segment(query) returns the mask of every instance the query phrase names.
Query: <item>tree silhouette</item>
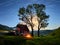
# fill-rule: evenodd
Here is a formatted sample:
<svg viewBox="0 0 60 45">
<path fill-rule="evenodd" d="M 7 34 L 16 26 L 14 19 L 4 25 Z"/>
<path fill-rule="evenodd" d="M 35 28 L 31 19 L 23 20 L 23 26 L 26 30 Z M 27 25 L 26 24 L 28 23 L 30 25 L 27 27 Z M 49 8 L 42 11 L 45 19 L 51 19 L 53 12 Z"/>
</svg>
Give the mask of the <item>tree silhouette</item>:
<svg viewBox="0 0 60 45">
<path fill-rule="evenodd" d="M 24 21 L 26 24 L 31 26 L 32 33 L 32 37 L 34 35 L 33 32 L 34 32 L 33 29 L 34 31 L 33 27 L 35 26 L 32 19 L 33 19 L 34 16 L 37 16 L 38 26 L 38 37 L 39 35 L 39 31 L 42 27 L 43 28 L 47 27 L 48 23 L 47 23 L 49 16 L 50 15 L 46 15 L 45 9 L 45 5 L 41 4 L 30 4 L 32 5 L 28 5 L 25 9 L 25 7 L 20 8 L 19 11 L 19 15 L 18 15 L 20 20 Z"/>
<path fill-rule="evenodd" d="M 38 25 L 38 38 L 39 36 L 39 31 L 42 27 L 43 28 L 47 27 L 48 23 L 47 22 L 48 17 L 49 19 L 49 15 L 46 15 L 45 9 L 45 5 L 41 4 L 33 4 L 34 8 L 35 8 L 36 14 L 38 18 L 37 17 Z"/>
<path fill-rule="evenodd" d="M 21 18 L 18 18 L 26 23 L 26 24 L 31 26 L 32 34 L 33 37 L 33 29 L 34 25 L 32 21 L 33 17 L 32 13 L 33 15 L 32 7 L 33 6 L 29 5 L 25 8 L 23 7 L 19 9 L 19 15 L 17 15 Z"/>
</svg>

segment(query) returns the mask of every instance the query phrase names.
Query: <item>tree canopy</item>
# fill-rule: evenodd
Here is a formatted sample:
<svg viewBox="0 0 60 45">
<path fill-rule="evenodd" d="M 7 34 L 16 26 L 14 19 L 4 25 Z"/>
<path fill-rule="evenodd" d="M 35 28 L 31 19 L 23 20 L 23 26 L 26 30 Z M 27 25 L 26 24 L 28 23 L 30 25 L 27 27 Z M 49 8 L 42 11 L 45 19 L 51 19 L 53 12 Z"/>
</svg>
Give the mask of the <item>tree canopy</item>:
<svg viewBox="0 0 60 45">
<path fill-rule="evenodd" d="M 50 23 L 47 22 L 49 17 L 49 15 L 47 15 L 45 11 L 46 7 L 44 4 L 29 4 L 26 8 L 24 7 L 20 8 L 19 11 L 19 15 L 18 15 L 20 20 L 24 21 L 27 25 L 31 26 L 32 34 L 33 37 L 33 30 L 35 29 L 33 29 L 35 25 L 34 25 L 33 21 L 33 17 L 36 16 L 37 17 L 38 27 L 37 26 L 38 30 L 38 37 L 39 35 L 39 30 L 42 28 L 48 27 L 46 26 Z"/>
</svg>

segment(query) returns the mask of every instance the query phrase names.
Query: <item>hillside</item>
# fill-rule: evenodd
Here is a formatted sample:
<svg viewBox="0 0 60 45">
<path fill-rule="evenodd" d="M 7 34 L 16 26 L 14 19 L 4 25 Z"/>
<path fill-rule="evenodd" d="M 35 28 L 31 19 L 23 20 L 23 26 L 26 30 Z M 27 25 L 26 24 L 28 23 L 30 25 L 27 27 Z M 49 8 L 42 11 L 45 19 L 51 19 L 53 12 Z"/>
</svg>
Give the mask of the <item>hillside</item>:
<svg viewBox="0 0 60 45">
<path fill-rule="evenodd" d="M 50 35 L 51 36 L 60 37 L 60 26 L 59 28 L 54 30 Z"/>
<path fill-rule="evenodd" d="M 11 30 L 14 29 L 5 25 L 0 24 L 0 30 Z"/>
</svg>

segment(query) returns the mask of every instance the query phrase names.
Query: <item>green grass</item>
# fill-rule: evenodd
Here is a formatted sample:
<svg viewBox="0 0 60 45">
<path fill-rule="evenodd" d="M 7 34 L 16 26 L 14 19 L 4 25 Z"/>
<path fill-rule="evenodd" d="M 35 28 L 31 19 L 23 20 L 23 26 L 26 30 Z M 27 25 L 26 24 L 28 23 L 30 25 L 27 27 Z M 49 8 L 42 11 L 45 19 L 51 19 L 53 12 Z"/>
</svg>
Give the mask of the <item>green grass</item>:
<svg viewBox="0 0 60 45">
<path fill-rule="evenodd" d="M 58 29 L 57 29 L 52 33 L 46 36 L 34 37 L 32 38 L 34 39 L 27 39 L 23 37 L 19 36 L 0 36 L 0 45 L 60 45 L 60 28 Z"/>
<path fill-rule="evenodd" d="M 28 40 L 22 37 L 18 36 L 0 36 L 0 45 L 60 45 L 60 38 L 53 37 L 53 36 L 41 37 L 35 37 L 32 39 L 30 39 Z"/>
</svg>

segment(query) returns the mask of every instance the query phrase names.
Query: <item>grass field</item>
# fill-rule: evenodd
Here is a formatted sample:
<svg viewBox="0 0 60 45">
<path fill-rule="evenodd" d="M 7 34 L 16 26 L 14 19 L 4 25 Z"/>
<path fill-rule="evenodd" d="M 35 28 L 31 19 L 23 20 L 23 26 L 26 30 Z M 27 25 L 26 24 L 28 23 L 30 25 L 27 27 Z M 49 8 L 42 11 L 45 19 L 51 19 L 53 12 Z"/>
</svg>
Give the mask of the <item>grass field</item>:
<svg viewBox="0 0 60 45">
<path fill-rule="evenodd" d="M 46 36 L 34 37 L 31 39 L 27 39 L 23 37 L 19 36 L 5 36 L 7 35 L 3 36 L 0 36 L 0 45 L 60 45 L 60 28 L 58 29 L 56 29 L 53 33 L 49 34 Z"/>
<path fill-rule="evenodd" d="M 60 45 L 60 38 L 55 37 L 51 36 L 43 37 L 33 37 L 33 39 L 28 39 L 18 36 L 0 36 L 0 45 Z"/>
</svg>

